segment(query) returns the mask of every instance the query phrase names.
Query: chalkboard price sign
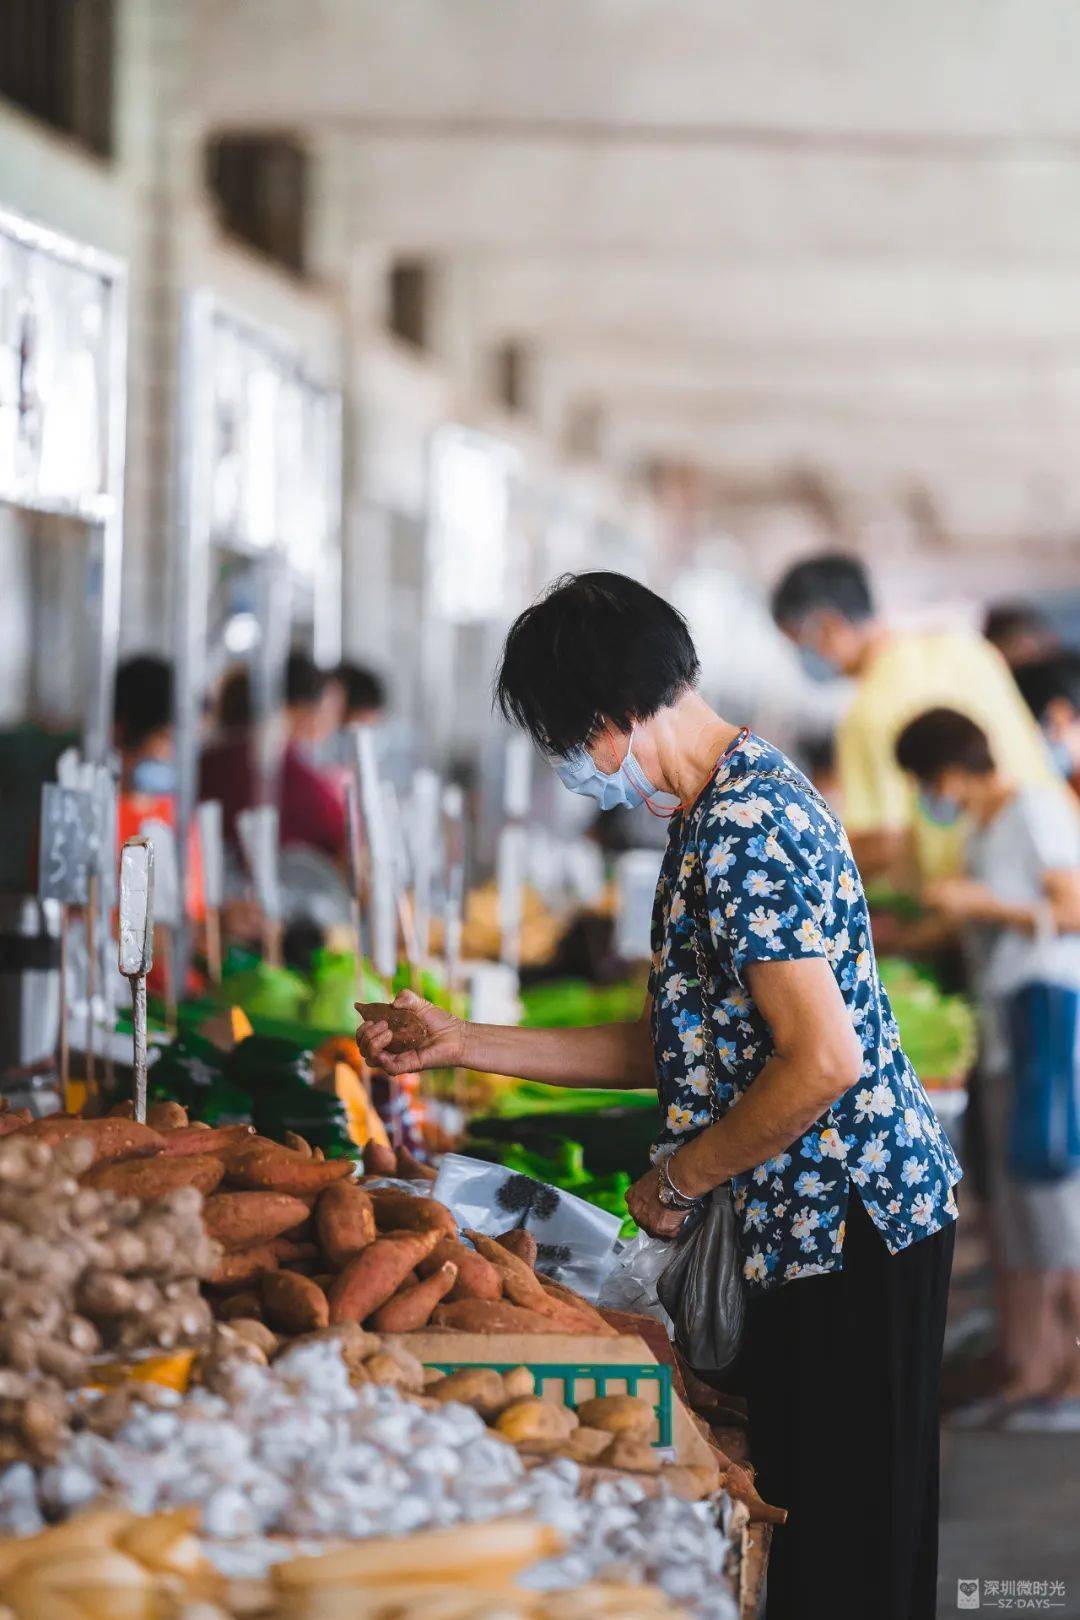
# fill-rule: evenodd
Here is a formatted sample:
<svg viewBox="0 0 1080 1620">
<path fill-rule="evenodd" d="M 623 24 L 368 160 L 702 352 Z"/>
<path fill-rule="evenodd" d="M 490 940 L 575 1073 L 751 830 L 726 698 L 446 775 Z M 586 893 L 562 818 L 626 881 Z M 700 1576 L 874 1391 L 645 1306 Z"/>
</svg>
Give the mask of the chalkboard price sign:
<svg viewBox="0 0 1080 1620">
<path fill-rule="evenodd" d="M 85 905 L 89 897 L 89 878 L 94 863 L 95 843 L 95 810 L 91 793 L 47 782 L 42 789 L 40 829 L 39 898 L 59 900 L 65 904 Z"/>
</svg>

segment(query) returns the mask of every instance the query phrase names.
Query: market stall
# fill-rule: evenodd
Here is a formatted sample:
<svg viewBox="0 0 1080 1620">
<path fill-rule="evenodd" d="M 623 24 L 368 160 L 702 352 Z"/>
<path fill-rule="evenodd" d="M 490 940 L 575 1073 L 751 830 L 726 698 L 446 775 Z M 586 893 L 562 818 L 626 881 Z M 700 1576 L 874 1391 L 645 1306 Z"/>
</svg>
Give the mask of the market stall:
<svg viewBox="0 0 1080 1620">
<path fill-rule="evenodd" d="M 125 439 L 126 271 L 117 259 L 0 209 L 0 508 L 0 559 L 8 617 L 4 638 L 4 730 L 0 743 L 4 830 L 0 853 L 1 931 L 13 942 L 5 954 L 0 1069 L 23 1082 L 52 1057 L 58 1028 L 59 907 L 40 878 L 39 813 L 42 784 L 53 779 L 62 751 L 77 748 L 82 762 L 101 776 L 110 748 L 112 692 L 119 634 Z M 93 989 L 105 978 L 94 960 L 112 898 L 111 862 L 94 865 L 82 914 L 87 922 L 79 998 L 90 1048 L 98 1006 Z"/>
<path fill-rule="evenodd" d="M 201 290 L 188 294 L 183 309 L 174 584 L 176 671 L 177 848 L 181 893 L 185 893 L 188 841 L 197 803 L 200 729 L 207 692 L 231 662 L 248 662 L 262 796 L 270 802 L 280 743 L 274 724 L 281 705 L 284 665 L 291 644 L 303 645 L 324 668 L 336 663 L 341 654 L 341 405 L 339 392 L 314 378 L 292 346 Z M 178 953 L 178 983 L 190 950 L 183 938 Z"/>
</svg>

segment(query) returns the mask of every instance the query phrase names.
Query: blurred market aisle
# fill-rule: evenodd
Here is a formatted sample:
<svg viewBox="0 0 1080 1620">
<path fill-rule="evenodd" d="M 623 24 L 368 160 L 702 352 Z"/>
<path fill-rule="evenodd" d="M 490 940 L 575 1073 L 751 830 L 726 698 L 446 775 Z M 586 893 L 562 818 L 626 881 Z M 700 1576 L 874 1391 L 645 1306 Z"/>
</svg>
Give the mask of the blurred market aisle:
<svg viewBox="0 0 1080 1620">
<path fill-rule="evenodd" d="M 1044 1611 L 1062 1620 L 1080 1620 L 1080 1434 L 1029 1434 L 955 1429 L 946 1425 L 943 1435 L 943 1482 L 938 1610 L 939 1620 L 949 1620 L 959 1612 L 958 1585 L 978 1580 L 980 1612 L 1009 1608 L 1023 1612 Z M 1044 1592 L 1044 1586 L 1064 1585 L 1064 1592 Z M 1035 1591 L 1027 1591 L 1017 1583 L 1032 1583 Z"/>
</svg>

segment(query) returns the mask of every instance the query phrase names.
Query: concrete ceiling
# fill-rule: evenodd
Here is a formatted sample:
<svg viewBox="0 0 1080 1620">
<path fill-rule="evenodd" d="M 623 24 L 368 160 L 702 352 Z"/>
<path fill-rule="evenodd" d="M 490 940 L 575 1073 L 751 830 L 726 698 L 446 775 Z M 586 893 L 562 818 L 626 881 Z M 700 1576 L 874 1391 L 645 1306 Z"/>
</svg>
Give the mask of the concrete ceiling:
<svg viewBox="0 0 1080 1620">
<path fill-rule="evenodd" d="M 584 404 L 596 412 L 611 457 L 698 459 L 722 478 L 808 467 L 833 486 L 900 501 L 922 489 L 958 540 L 1080 533 L 1080 483 L 1074 476 L 1080 416 L 1080 10 L 1069 0 L 864 0 L 572 0 L 259 0 L 257 28 L 246 0 L 203 0 L 193 92 L 211 127 L 289 127 L 347 154 L 344 175 L 356 247 L 437 255 L 454 269 L 457 302 L 483 348 L 513 340 L 531 356 L 537 410 L 550 425 Z"/>
</svg>

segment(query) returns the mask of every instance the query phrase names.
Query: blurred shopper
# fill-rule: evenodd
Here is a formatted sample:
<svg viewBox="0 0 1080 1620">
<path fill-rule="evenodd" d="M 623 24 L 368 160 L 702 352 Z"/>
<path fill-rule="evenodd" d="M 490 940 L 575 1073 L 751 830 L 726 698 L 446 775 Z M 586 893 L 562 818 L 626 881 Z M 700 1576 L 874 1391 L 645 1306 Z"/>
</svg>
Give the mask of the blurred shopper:
<svg viewBox="0 0 1080 1620">
<path fill-rule="evenodd" d="M 236 817 L 242 811 L 250 808 L 259 801 L 250 675 L 246 667 L 238 666 L 227 672 L 222 682 L 215 707 L 213 736 L 200 757 L 199 798 L 218 800 L 222 806 L 224 836 L 231 849 L 236 850 Z"/>
<path fill-rule="evenodd" d="M 387 696 L 384 682 L 373 670 L 354 663 L 343 662 L 333 671 L 332 680 L 341 691 L 343 713 L 342 724 L 346 726 L 379 724 L 386 716 Z"/>
<path fill-rule="evenodd" d="M 669 835 L 654 907 L 652 974 L 640 1020 L 585 1029 L 529 1029 L 467 1024 L 406 991 L 397 1000 L 415 1011 L 426 1033 L 418 1048 L 393 1058 L 386 1023 L 365 1024 L 357 1035 L 367 1061 L 392 1073 L 457 1064 L 572 1086 L 658 1087 L 664 1117 L 652 1169 L 631 1188 L 627 1207 L 646 1232 L 672 1239 L 715 1190 L 730 1183 L 747 1308 L 744 1346 L 755 1462 L 761 1493 L 790 1510 L 789 1523 L 775 1532 L 767 1587 L 770 1620 L 829 1614 L 833 1620 L 931 1620 L 936 1604 L 938 1382 L 960 1169 L 908 1059 L 876 971 L 865 896 L 841 825 L 795 766 L 770 743 L 714 713 L 698 692 L 699 659 L 682 616 L 643 585 L 615 573 L 589 573 L 566 579 L 517 619 L 507 638 L 497 689 L 503 712 L 529 732 L 568 788 L 606 807 L 641 807 L 668 819 Z"/>
<path fill-rule="evenodd" d="M 997 754 L 1026 782 L 1054 779 L 1041 736 L 1000 654 L 981 637 L 959 629 L 902 630 L 891 627 L 878 615 L 864 564 L 848 555 L 824 554 L 799 563 L 785 575 L 774 591 L 772 609 L 778 625 L 799 648 L 855 682 L 853 697 L 837 728 L 837 763 L 845 824 L 865 877 L 896 870 L 913 861 L 922 876 L 958 872 L 962 858 L 961 830 L 940 824 L 916 798 L 895 757 L 896 738 L 906 722 L 937 704 L 954 703 L 985 729 Z"/>
<path fill-rule="evenodd" d="M 997 649 L 1011 668 L 1016 671 L 1033 662 L 1044 658 L 1060 650 L 1060 638 L 1044 615 L 1029 602 L 1008 602 L 994 605 L 987 610 L 984 622 L 984 636 Z"/>
<path fill-rule="evenodd" d="M 284 714 L 285 746 L 281 764 L 279 796 L 281 847 L 293 844 L 304 845 L 336 859 L 344 855 L 346 830 L 343 798 L 334 778 L 316 763 L 317 750 L 340 725 L 342 701 L 329 672 L 319 668 L 309 656 L 295 649 L 288 657 L 285 674 L 285 703 Z"/>
<path fill-rule="evenodd" d="M 120 758 L 120 792 L 151 799 L 170 799 L 175 789 L 173 692 L 173 667 L 164 659 L 150 654 L 129 658 L 118 667 L 115 680 L 113 713 L 114 743 Z"/>
<path fill-rule="evenodd" d="M 1061 650 L 1051 656 L 1028 663 L 1016 672 L 1018 686 L 1043 732 L 1054 763 L 1076 793 L 1080 797 L 1080 652 Z"/>
<path fill-rule="evenodd" d="M 1009 1404 L 1080 1392 L 1080 1157 L 1071 1173 L 1067 1149 L 1059 1163 L 1047 1163 L 1038 1132 L 1050 1123 L 1023 1111 L 1043 1109 L 1046 1097 L 1062 1119 L 1076 1115 L 1078 1086 L 1077 1001 L 1080 990 L 1080 818 L 1062 794 L 1022 779 L 1007 761 L 997 762 L 986 733 L 958 710 L 939 707 L 918 717 L 900 733 L 897 760 L 942 817 L 965 813 L 971 825 L 966 847 L 967 875 L 930 883 L 926 901 L 966 928 L 982 1025 L 982 1076 L 992 1234 L 1002 1286 L 999 1293 L 1008 1376 L 1002 1395 Z M 1071 1036 L 1060 1044 L 1045 1094 L 1019 1077 L 1029 1074 L 1031 1041 L 1044 1039 L 1050 1017 L 1071 1019 Z M 1052 986 L 1052 1011 L 1041 993 Z"/>
</svg>

